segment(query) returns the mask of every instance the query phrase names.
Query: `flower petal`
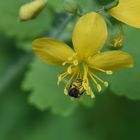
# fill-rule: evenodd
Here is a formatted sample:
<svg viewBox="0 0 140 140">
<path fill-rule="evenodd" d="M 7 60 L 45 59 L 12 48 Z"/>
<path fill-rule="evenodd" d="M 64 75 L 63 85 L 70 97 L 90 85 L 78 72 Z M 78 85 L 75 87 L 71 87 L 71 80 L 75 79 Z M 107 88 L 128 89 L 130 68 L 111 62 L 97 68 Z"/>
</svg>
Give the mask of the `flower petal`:
<svg viewBox="0 0 140 140">
<path fill-rule="evenodd" d="M 91 58 L 90 57 L 87 63 L 90 65 L 88 66 L 94 69 L 95 68 L 99 68 L 105 70 L 116 70 L 122 68 L 128 67 L 132 67 L 133 65 L 133 60 L 132 56 L 125 52 L 121 51 L 110 51 L 106 52 L 100 53 L 95 56 Z"/>
<path fill-rule="evenodd" d="M 140 17 L 140 0 L 119 0 L 119 3 L 117 7 L 115 7 L 108 11 L 113 17 L 127 24 L 137 28 L 140 28 L 140 19 L 139 21 Z"/>
<path fill-rule="evenodd" d="M 89 57 L 87 56 L 92 56 L 96 54 L 103 46 L 106 40 L 107 36 L 107 29 L 106 24 L 102 16 L 97 13 L 93 12 L 91 12 L 81 17 L 78 21 L 75 27 L 73 32 L 73 36 L 72 39 L 75 51 L 77 52 L 79 57 L 82 59 Z"/>
<path fill-rule="evenodd" d="M 74 52 L 69 46 L 62 42 L 49 38 L 40 38 L 38 39 L 37 39 L 32 42 L 33 50 L 37 55 L 40 59 L 50 64 L 57 65 L 63 65 L 61 64 L 69 58 L 67 57 L 72 57 L 70 56 L 74 55 Z"/>
</svg>

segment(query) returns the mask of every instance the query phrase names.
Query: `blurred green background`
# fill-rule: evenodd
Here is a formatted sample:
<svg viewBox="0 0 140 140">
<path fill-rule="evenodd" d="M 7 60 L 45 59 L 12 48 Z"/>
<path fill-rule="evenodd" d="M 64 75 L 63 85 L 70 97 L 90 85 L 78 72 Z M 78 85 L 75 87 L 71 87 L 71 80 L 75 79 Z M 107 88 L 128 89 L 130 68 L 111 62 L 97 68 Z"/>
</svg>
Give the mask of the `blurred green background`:
<svg viewBox="0 0 140 140">
<path fill-rule="evenodd" d="M 4 1 L 0 0 L 0 78 L 0 140 L 59 140 L 57 139 L 66 140 L 70 140 L 74 139 L 81 140 L 140 140 L 140 91 L 140 61 L 139 57 L 140 51 L 140 30 L 129 27 L 125 25 L 125 41 L 123 49 L 133 55 L 135 62 L 134 68 L 130 70 L 124 70 L 114 73 L 110 78 L 110 87 L 100 94 L 96 94 L 96 98 L 93 100 L 85 96 L 81 101 L 71 101 L 68 97 L 63 94 L 63 86 L 57 87 L 56 82 L 57 75 L 61 69 L 46 64 L 35 58 L 33 53 L 31 50 L 31 43 L 33 39 L 43 36 L 53 37 L 71 44 L 71 34 L 76 18 L 71 18 L 63 8 L 64 0 L 50 0 L 47 6 L 35 20 L 24 22 L 19 22 L 18 15 L 19 9 L 21 5 L 30 1 L 28 0 L 8 0 Z M 97 3 L 102 4 L 101 0 L 100 1 L 86 0 L 77 0 L 77 2 L 80 6 L 82 10 L 86 12 L 94 10 L 98 7 Z"/>
</svg>

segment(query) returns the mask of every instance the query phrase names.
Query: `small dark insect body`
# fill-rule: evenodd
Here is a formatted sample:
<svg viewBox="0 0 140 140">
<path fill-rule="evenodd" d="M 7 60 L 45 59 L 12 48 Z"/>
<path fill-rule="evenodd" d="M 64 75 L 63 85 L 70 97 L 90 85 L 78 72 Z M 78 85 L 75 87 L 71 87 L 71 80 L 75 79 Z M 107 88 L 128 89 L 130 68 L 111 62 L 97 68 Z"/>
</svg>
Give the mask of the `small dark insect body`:
<svg viewBox="0 0 140 140">
<path fill-rule="evenodd" d="M 79 98 L 84 92 L 85 91 L 82 85 L 82 81 L 84 80 L 81 79 L 77 79 L 73 81 L 72 81 L 71 85 L 69 87 L 68 92 L 69 96 L 76 98 Z"/>
</svg>

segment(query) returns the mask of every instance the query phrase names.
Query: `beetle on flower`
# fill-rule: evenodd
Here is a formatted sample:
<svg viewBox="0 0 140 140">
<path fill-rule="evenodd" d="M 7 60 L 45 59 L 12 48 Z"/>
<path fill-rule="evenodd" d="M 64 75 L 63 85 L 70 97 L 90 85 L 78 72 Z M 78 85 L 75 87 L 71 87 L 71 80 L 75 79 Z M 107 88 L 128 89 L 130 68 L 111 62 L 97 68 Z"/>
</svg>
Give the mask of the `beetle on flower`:
<svg viewBox="0 0 140 140">
<path fill-rule="evenodd" d="M 100 83 L 107 87 L 108 86 L 108 82 L 103 80 L 96 75 L 95 72 L 101 72 L 111 76 L 112 72 L 113 71 L 122 68 L 129 68 L 133 66 L 133 61 L 132 57 L 128 53 L 121 51 L 114 51 L 100 52 L 103 47 L 107 38 L 107 29 L 106 24 L 102 16 L 94 12 L 91 12 L 81 17 L 76 24 L 74 28 L 73 34 L 72 36 L 73 48 L 70 47 L 66 44 L 57 40 L 49 38 L 41 38 L 34 40 L 32 44 L 33 48 L 33 50 L 37 55 L 40 59 L 50 64 L 56 65 L 59 66 L 66 67 L 66 71 L 62 73 L 58 76 L 58 80 L 57 84 L 59 85 L 61 81 L 67 81 L 66 84 L 64 91 L 65 94 L 68 95 L 68 89 L 71 84 L 73 80 L 79 79 L 83 79 L 81 85 L 83 88 L 86 94 L 91 96 L 93 99 L 94 95 L 90 85 L 89 80 L 92 80 L 98 91 L 99 93 L 102 89 Z"/>
</svg>

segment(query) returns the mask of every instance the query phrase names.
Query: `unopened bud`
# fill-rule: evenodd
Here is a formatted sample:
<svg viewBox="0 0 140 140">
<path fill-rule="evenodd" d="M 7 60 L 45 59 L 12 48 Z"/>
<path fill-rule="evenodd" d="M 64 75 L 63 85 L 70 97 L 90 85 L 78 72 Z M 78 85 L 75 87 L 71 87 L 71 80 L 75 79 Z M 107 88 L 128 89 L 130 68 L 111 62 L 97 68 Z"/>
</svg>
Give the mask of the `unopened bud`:
<svg viewBox="0 0 140 140">
<path fill-rule="evenodd" d="M 124 44 L 124 33 L 123 28 L 120 22 L 119 24 L 116 20 L 115 23 L 116 24 L 109 24 L 112 26 L 109 26 L 109 31 L 108 29 L 109 35 L 108 34 L 108 39 L 107 43 L 108 41 L 108 46 L 112 49 L 116 49 L 117 50 L 122 48 Z"/>
<path fill-rule="evenodd" d="M 19 13 L 19 17 L 21 21 L 26 21 L 32 19 L 33 19 L 37 16 L 39 15 L 39 14 L 43 9 L 46 5 L 47 4 L 47 0 L 35 0 L 22 6 L 21 7 Z"/>
</svg>

